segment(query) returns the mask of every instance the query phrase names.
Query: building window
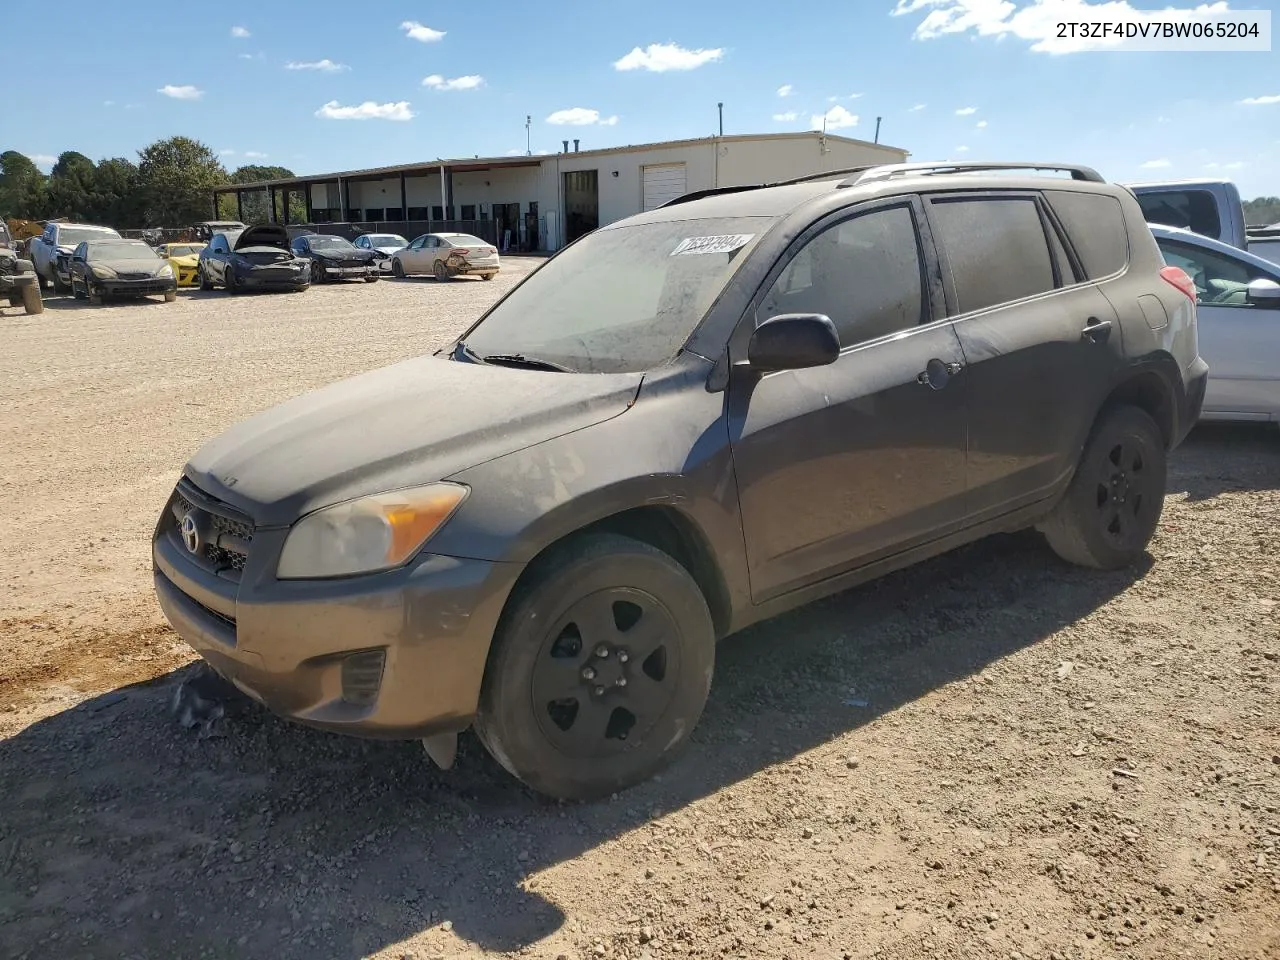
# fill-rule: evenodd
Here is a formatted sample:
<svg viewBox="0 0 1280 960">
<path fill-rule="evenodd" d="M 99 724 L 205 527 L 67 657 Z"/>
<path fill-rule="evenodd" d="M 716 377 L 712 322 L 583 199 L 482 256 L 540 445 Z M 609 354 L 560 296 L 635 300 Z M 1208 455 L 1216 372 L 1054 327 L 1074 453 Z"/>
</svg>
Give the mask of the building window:
<svg viewBox="0 0 1280 960">
<path fill-rule="evenodd" d="M 431 207 L 431 220 L 444 220 L 444 212 L 443 207 L 436 205 Z"/>
<path fill-rule="evenodd" d="M 428 207 L 410 207 L 408 210 L 408 219 L 412 221 L 424 221 L 429 219 L 430 211 Z"/>
<path fill-rule="evenodd" d="M 465 221 L 472 221 L 476 219 L 476 206 L 467 204 L 469 205 L 462 205 L 461 208 L 460 218 Z"/>
</svg>

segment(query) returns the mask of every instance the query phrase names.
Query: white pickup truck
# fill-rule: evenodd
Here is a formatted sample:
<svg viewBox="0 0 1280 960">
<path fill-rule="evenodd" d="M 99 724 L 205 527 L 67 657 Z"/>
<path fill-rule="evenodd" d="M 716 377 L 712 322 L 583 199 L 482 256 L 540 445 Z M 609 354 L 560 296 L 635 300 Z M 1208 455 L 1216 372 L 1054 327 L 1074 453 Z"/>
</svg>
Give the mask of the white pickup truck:
<svg viewBox="0 0 1280 960">
<path fill-rule="evenodd" d="M 110 238 L 119 238 L 120 234 L 115 229 L 101 226 L 61 222 L 49 222 L 40 237 L 32 238 L 28 244 L 29 257 L 33 262 L 42 288 L 53 287 L 56 293 L 64 293 L 70 290 L 69 262 L 73 251 L 82 241 Z"/>
</svg>

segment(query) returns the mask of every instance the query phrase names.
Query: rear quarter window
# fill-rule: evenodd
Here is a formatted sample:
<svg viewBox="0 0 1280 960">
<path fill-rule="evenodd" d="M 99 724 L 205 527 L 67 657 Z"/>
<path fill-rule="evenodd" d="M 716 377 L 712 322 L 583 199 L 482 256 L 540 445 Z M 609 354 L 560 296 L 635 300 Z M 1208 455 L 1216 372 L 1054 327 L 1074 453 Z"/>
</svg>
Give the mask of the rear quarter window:
<svg viewBox="0 0 1280 960">
<path fill-rule="evenodd" d="M 1116 198 L 1102 194 L 1052 190 L 1046 192 L 1046 197 L 1065 229 L 1088 279 L 1098 279 L 1122 271 L 1127 267 L 1130 253 L 1127 229 L 1122 206 Z"/>
<path fill-rule="evenodd" d="M 1188 190 L 1157 190 L 1137 193 L 1137 198 L 1147 223 L 1177 227 L 1189 229 L 1196 233 L 1216 239 L 1221 239 L 1222 228 L 1216 199 L 1212 193 L 1205 190 L 1192 189 Z"/>
</svg>

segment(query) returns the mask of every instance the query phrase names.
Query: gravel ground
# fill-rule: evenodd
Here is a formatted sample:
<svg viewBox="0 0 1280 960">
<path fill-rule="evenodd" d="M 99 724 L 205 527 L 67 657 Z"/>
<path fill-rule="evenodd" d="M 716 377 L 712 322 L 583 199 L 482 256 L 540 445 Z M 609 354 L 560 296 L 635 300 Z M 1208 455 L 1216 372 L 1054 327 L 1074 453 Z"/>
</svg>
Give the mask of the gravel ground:
<svg viewBox="0 0 1280 960">
<path fill-rule="evenodd" d="M 177 303 L 93 308 L 55 298 L 41 317 L 0 311 L 0 820 L 0 957 L 464 957 L 1029 958 L 1280 957 L 1280 575 L 1280 437 L 1267 428 L 1201 428 L 1173 458 L 1167 508 L 1147 566 L 1121 574 L 1094 575 L 1056 563 L 1034 534 L 996 538 L 746 631 L 721 646 L 711 702 L 686 754 L 665 776 L 603 804 L 570 807 L 537 799 L 514 783 L 467 737 L 455 771 L 435 771 L 415 744 L 358 742 L 298 728 L 242 704 L 207 738 L 180 729 L 167 712 L 174 686 L 196 668 L 164 625 L 149 591 L 149 530 L 186 457 L 207 437 L 262 407 L 337 378 L 427 351 L 446 341 L 532 265 L 513 257 L 495 282 L 392 281 L 262 297 L 184 294 Z"/>
</svg>

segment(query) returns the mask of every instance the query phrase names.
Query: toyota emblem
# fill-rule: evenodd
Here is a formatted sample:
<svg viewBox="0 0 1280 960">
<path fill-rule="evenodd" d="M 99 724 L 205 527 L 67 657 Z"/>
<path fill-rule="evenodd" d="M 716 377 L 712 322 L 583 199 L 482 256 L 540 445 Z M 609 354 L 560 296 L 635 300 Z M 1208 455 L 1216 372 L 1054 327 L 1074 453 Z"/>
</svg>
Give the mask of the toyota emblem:
<svg viewBox="0 0 1280 960">
<path fill-rule="evenodd" d="M 201 545 L 199 529 L 193 513 L 187 513 L 181 521 L 180 530 L 182 540 L 191 554 L 198 554 Z"/>
</svg>

